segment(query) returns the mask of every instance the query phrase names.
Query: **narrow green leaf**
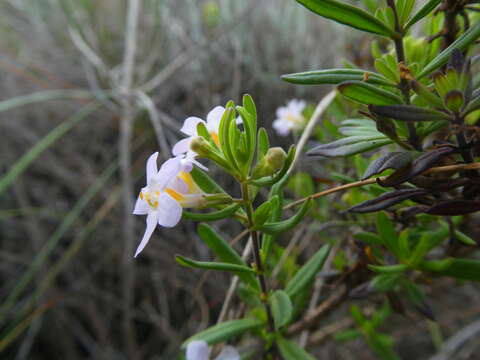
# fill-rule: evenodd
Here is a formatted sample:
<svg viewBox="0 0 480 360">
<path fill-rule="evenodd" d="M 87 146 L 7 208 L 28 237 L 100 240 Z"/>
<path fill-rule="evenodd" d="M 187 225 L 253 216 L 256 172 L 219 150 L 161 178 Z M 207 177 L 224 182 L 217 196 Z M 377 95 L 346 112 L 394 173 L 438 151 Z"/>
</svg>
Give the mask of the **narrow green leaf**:
<svg viewBox="0 0 480 360">
<path fill-rule="evenodd" d="M 400 277 L 401 277 L 401 273 L 395 272 L 397 273 L 384 273 L 377 276 L 373 279 L 371 283 L 371 287 L 375 290 L 379 292 L 384 292 L 392 290 L 396 285 L 398 285 Z"/>
<path fill-rule="evenodd" d="M 431 232 L 425 232 L 421 237 L 418 243 L 414 249 L 410 258 L 408 261 L 411 265 L 415 265 L 422 261 L 425 256 L 431 250 L 437 246 L 448 237 L 449 233 L 448 226 L 442 225 L 439 230 Z"/>
<path fill-rule="evenodd" d="M 361 332 L 355 329 L 348 329 L 350 330 L 346 330 L 335 333 L 334 338 L 337 341 L 347 341 L 355 339 L 361 336 Z"/>
<path fill-rule="evenodd" d="M 301 4 L 310 10 L 319 15 L 354 28 L 364 31 L 388 37 L 394 36 L 394 32 L 383 23 L 367 12 L 359 8 L 343 3 L 331 0 L 296 0 Z"/>
<path fill-rule="evenodd" d="M 373 84 L 378 84 L 386 86 L 393 86 L 397 85 L 380 74 L 360 69 L 347 69 L 340 68 L 338 69 L 334 69 L 320 70 L 296 73 L 282 75 L 281 78 L 285 81 L 290 83 L 308 85 L 333 84 L 339 84 L 346 81 L 362 81 Z"/>
<path fill-rule="evenodd" d="M 285 291 L 281 290 L 276 290 L 269 298 L 270 302 L 275 325 L 275 327 L 277 330 L 287 324 L 291 318 L 293 310 L 292 303 L 289 297 Z"/>
<path fill-rule="evenodd" d="M 240 204 L 232 204 L 227 206 L 220 210 L 206 213 L 196 213 L 184 210 L 182 216 L 185 219 L 196 221 L 214 221 L 227 218 L 235 214 L 240 207 Z"/>
<path fill-rule="evenodd" d="M 377 220 L 376 227 L 377 225 L 377 230 L 385 245 L 392 253 L 396 254 L 398 253 L 397 234 L 393 224 L 388 217 L 384 212 L 379 212 L 377 215 Z"/>
<path fill-rule="evenodd" d="M 417 22 L 429 14 L 442 0 L 429 0 L 424 4 L 408 22 L 405 26 L 405 30 L 408 29 Z"/>
<path fill-rule="evenodd" d="M 218 234 L 213 228 L 206 224 L 198 224 L 197 232 L 200 237 L 215 255 L 223 262 L 247 267 L 247 265 L 240 256 L 223 237 Z M 258 282 L 255 275 L 247 273 L 238 273 L 240 279 L 246 283 L 250 284 L 253 288 L 258 289 Z"/>
<path fill-rule="evenodd" d="M 225 341 L 235 336 L 241 335 L 247 331 L 255 329 L 261 326 L 263 324 L 260 320 L 252 318 L 244 318 L 242 319 L 229 321 L 218 324 L 207 329 L 194 335 L 188 339 L 182 344 L 182 348 L 186 348 L 187 344 L 193 341 L 204 341 L 211 345 Z"/>
<path fill-rule="evenodd" d="M 408 266 L 404 264 L 398 264 L 394 265 L 384 266 L 373 265 L 369 264 L 368 268 L 375 272 L 386 274 L 396 273 L 403 272 L 408 269 Z"/>
<path fill-rule="evenodd" d="M 198 261 L 179 255 L 176 255 L 175 259 L 179 264 L 183 266 L 188 267 L 203 269 L 221 271 L 226 271 L 238 273 L 251 273 L 255 274 L 255 271 L 251 268 L 246 266 L 227 263 Z"/>
<path fill-rule="evenodd" d="M 313 204 L 313 200 L 310 198 L 304 202 L 298 212 L 289 219 L 277 222 L 267 222 L 256 229 L 269 234 L 276 235 L 281 233 L 285 233 L 294 227 L 301 221 Z"/>
<path fill-rule="evenodd" d="M 331 143 L 318 145 L 307 152 L 307 156 L 317 157 L 344 157 L 353 155 L 367 151 L 392 143 L 393 141 L 377 131 L 372 130 L 372 134 L 367 136 L 349 136 L 335 141 Z"/>
<path fill-rule="evenodd" d="M 449 259 L 428 261 L 421 264 L 420 267 L 423 270 L 433 272 L 443 276 L 448 276 L 463 280 L 480 281 L 480 260 L 467 259 L 451 258 Z"/>
<path fill-rule="evenodd" d="M 346 97 L 354 101 L 358 102 L 362 104 L 371 105 L 388 105 L 403 104 L 403 99 L 394 93 L 363 82 L 357 81 L 349 81 L 341 84 L 338 87 L 339 92 Z"/>
<path fill-rule="evenodd" d="M 291 341 L 279 336 L 276 341 L 281 355 L 284 360 L 315 360 L 315 358 L 298 345 Z"/>
<path fill-rule="evenodd" d="M 480 35 L 480 22 L 477 22 L 472 26 L 464 33 L 453 43 L 446 49 L 444 50 L 437 56 L 427 65 L 423 69 L 417 77 L 418 80 L 430 74 L 448 62 L 449 57 L 454 49 L 464 50 L 478 39 Z"/>
<path fill-rule="evenodd" d="M 362 233 L 358 233 L 354 234 L 354 238 L 364 242 L 371 245 L 383 245 L 383 240 L 376 234 L 369 232 L 360 232 Z"/>
<path fill-rule="evenodd" d="M 221 193 L 226 193 L 226 191 L 219 185 L 204 171 L 195 166 L 194 166 L 190 173 L 195 183 L 199 186 L 201 190 L 208 194 Z"/>
<path fill-rule="evenodd" d="M 271 214 L 272 205 L 278 203 L 278 199 L 270 199 L 269 201 L 265 202 L 258 207 L 255 211 L 253 217 L 253 221 L 255 225 L 259 226 L 264 224 L 269 218 Z"/>
<path fill-rule="evenodd" d="M 478 245 L 476 241 L 469 236 L 462 232 L 458 230 L 456 230 L 455 233 L 455 238 L 461 242 L 467 245 L 473 246 L 477 246 Z"/>
<path fill-rule="evenodd" d="M 331 249 L 331 246 L 327 244 L 320 248 L 311 258 L 307 263 L 300 268 L 294 276 L 288 283 L 285 288 L 285 292 L 292 298 L 303 290 L 312 283 L 316 275 L 322 268 L 328 256 Z"/>
<path fill-rule="evenodd" d="M 257 147 L 257 162 L 260 161 L 267 152 L 270 146 L 268 135 L 268 134 L 265 128 L 261 127 L 258 132 Z"/>
</svg>

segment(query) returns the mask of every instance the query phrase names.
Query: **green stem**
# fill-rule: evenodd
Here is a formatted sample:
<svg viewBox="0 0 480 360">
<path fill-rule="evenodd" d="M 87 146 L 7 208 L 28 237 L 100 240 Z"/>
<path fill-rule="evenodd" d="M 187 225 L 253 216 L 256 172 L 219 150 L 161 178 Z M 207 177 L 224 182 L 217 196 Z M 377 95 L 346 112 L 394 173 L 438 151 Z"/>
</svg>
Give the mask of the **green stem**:
<svg viewBox="0 0 480 360">
<path fill-rule="evenodd" d="M 275 332 L 275 328 L 272 314 L 270 306 L 268 302 L 268 289 L 264 273 L 264 269 L 260 254 L 260 247 L 257 230 L 252 230 L 254 226 L 253 217 L 253 212 L 252 200 L 250 199 L 249 188 L 248 183 L 242 181 L 241 187 L 242 191 L 242 195 L 244 202 L 245 210 L 247 214 L 248 226 L 250 230 L 250 234 L 252 239 L 252 245 L 257 275 L 260 285 L 262 293 L 261 296 L 261 300 L 264 304 L 267 315 L 269 326 L 271 332 Z"/>
<path fill-rule="evenodd" d="M 395 30 L 398 35 L 398 37 L 393 38 L 394 43 L 397 57 L 397 62 L 400 64 L 406 65 L 406 61 L 404 48 L 403 41 L 404 35 L 403 30 L 399 21 L 398 13 L 396 7 L 394 0 L 387 0 L 387 4 L 392 10 L 394 15 L 395 25 Z M 408 120 L 407 124 L 409 135 L 409 143 L 417 150 L 421 151 L 421 145 L 418 137 L 416 133 L 416 129 L 414 123 Z M 408 80 L 404 78 L 401 73 L 400 79 L 399 88 L 403 96 L 404 100 L 407 105 L 410 104 L 410 85 Z"/>
</svg>

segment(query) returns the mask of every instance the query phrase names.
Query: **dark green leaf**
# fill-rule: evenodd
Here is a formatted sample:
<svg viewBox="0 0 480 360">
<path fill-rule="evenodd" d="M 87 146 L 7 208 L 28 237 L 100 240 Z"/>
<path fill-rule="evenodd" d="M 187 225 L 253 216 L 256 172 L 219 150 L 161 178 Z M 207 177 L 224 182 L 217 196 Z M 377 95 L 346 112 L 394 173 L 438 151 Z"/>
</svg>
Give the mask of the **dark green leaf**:
<svg viewBox="0 0 480 360">
<path fill-rule="evenodd" d="M 395 86 L 395 84 L 380 74 L 360 69 L 341 69 L 334 69 L 320 70 L 297 73 L 282 75 L 281 78 L 285 81 L 296 84 L 310 85 L 331 84 L 339 84 L 346 81 L 364 81 L 368 83 L 377 84 L 388 86 Z"/>
<path fill-rule="evenodd" d="M 480 201 L 473 200 L 454 199 L 448 200 L 441 201 L 435 204 L 429 208 L 426 212 L 427 214 L 434 215 L 450 216 L 463 215 L 475 212 L 480 211 Z"/>
<path fill-rule="evenodd" d="M 403 167 L 411 162 L 414 158 L 420 154 L 419 152 L 411 151 L 407 151 L 403 152 L 390 152 L 378 158 L 371 163 L 366 170 L 362 177 L 362 180 L 366 179 L 374 175 L 379 174 L 388 169 L 398 169 Z"/>
<path fill-rule="evenodd" d="M 373 199 L 367 200 L 350 208 L 348 211 L 358 213 L 368 213 L 386 209 L 392 206 L 405 200 L 413 198 L 417 196 L 422 195 L 426 193 L 426 191 L 421 189 L 400 189 L 385 193 Z"/>
<path fill-rule="evenodd" d="M 385 136 L 377 132 L 378 135 L 360 136 L 351 136 L 326 144 L 322 144 L 315 147 L 307 152 L 307 156 L 320 157 L 343 157 L 365 152 L 392 143 L 393 141 Z"/>
<path fill-rule="evenodd" d="M 362 104 L 371 105 L 387 105 L 402 104 L 403 102 L 402 98 L 392 92 L 385 90 L 373 85 L 358 81 L 348 81 L 339 85 L 338 88 L 341 94 L 352 100 L 353 100 Z"/>
<path fill-rule="evenodd" d="M 383 36 L 390 37 L 395 33 L 384 24 L 373 16 L 365 11 L 356 7 L 332 0 L 296 0 L 302 5 L 321 16 L 360 30 L 381 35 Z"/>
<path fill-rule="evenodd" d="M 449 120 L 450 116 L 442 112 L 412 105 L 398 105 L 382 106 L 370 105 L 369 110 L 374 114 L 380 116 L 388 117 L 396 120 L 417 122 L 420 121 L 430 121 Z"/>
<path fill-rule="evenodd" d="M 198 261 L 179 255 L 176 255 L 176 262 L 183 266 L 203 269 L 221 271 L 228 271 L 238 273 L 251 273 L 255 274 L 255 271 L 251 268 L 246 266 L 227 263 Z"/>
</svg>

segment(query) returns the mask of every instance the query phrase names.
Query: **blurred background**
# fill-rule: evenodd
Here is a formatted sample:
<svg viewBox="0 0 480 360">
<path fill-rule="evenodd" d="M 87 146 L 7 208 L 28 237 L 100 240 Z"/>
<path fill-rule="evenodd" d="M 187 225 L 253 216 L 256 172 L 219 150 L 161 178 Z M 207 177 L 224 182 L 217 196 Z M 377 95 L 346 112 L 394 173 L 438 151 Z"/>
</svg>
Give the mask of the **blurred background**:
<svg viewBox="0 0 480 360">
<path fill-rule="evenodd" d="M 145 181 L 145 161 L 153 151 L 160 151 L 160 161 L 170 158 L 170 148 L 181 136 L 179 130 L 185 118 L 192 115 L 204 118 L 210 109 L 231 99 L 238 103 L 244 93 L 250 93 L 257 103 L 260 123 L 268 129 L 274 144 L 288 146 L 295 139 L 274 137 L 271 126 L 277 108 L 292 98 L 303 98 L 316 105 L 328 88 L 292 86 L 281 81 L 280 74 L 342 65 L 342 59 L 366 66 L 369 44 L 363 37 L 355 38 L 341 26 L 318 18 L 291 0 L 182 0 L 2 0 L 0 4 L 0 237 L 1 245 L 0 256 L 0 358 L 10 359 L 176 359 L 183 339 L 216 321 L 229 283 L 227 276 L 182 268 L 175 263 L 174 255 L 178 253 L 197 259 L 208 259 L 211 255 L 195 234 L 196 223 L 185 221 L 172 229 L 157 229 L 148 246 L 137 259 L 133 259 L 134 250 L 143 235 L 145 218 L 131 216 L 134 199 Z M 363 343 L 355 342 L 344 348 L 333 341 L 319 348 L 318 354 L 333 359 L 374 359 Z M 241 230 L 225 223 L 216 227 L 231 239 Z M 462 294 L 466 305 L 477 292 L 468 288 Z M 233 186 L 227 179 L 219 178 L 224 187 Z M 308 171 L 322 171 L 310 164 Z"/>
</svg>

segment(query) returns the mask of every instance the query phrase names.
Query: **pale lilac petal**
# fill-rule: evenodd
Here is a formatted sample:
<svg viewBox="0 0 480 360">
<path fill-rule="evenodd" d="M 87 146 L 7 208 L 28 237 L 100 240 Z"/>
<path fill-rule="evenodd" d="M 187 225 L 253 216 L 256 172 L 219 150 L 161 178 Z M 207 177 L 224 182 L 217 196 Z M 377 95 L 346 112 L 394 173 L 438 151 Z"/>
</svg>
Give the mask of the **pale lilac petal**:
<svg viewBox="0 0 480 360">
<path fill-rule="evenodd" d="M 277 118 L 282 118 L 287 116 L 290 111 L 289 110 L 287 107 L 279 107 L 278 109 L 277 107 L 276 114 Z"/>
<path fill-rule="evenodd" d="M 289 102 L 288 106 L 293 113 L 297 114 L 301 114 L 306 105 L 306 101 L 294 99 Z"/>
<path fill-rule="evenodd" d="M 177 177 L 169 183 L 168 186 L 169 189 L 172 189 L 181 194 L 188 194 L 189 190 L 189 187 L 184 180 L 181 179 Z"/>
<path fill-rule="evenodd" d="M 218 131 L 220 122 L 222 118 L 225 111 L 225 108 L 221 106 L 217 106 L 209 112 L 207 116 L 207 127 L 209 131 L 219 132 Z"/>
<path fill-rule="evenodd" d="M 192 341 L 187 345 L 186 354 L 186 360 L 209 360 L 211 350 L 208 345 L 205 341 Z"/>
<path fill-rule="evenodd" d="M 183 125 L 180 131 L 189 136 L 196 136 L 197 134 L 197 125 L 201 122 L 205 124 L 205 122 L 201 119 L 197 117 L 190 117 L 185 120 Z"/>
<path fill-rule="evenodd" d="M 158 152 L 155 152 L 148 158 L 146 167 L 147 185 L 149 185 L 156 174 L 157 174 L 158 170 L 157 164 Z"/>
<path fill-rule="evenodd" d="M 272 124 L 272 126 L 279 135 L 284 136 L 288 135 L 290 133 L 291 129 L 291 122 L 282 118 L 278 119 L 276 119 Z"/>
<path fill-rule="evenodd" d="M 190 143 L 193 138 L 194 137 L 189 137 L 179 140 L 173 147 L 172 149 L 172 153 L 175 157 L 176 156 L 186 153 L 190 150 Z"/>
<path fill-rule="evenodd" d="M 243 124 L 243 120 L 241 116 L 238 116 L 236 119 L 236 123 L 237 125 L 242 124 Z"/>
<path fill-rule="evenodd" d="M 148 242 L 157 224 L 157 216 L 156 212 L 153 212 L 153 211 L 148 213 L 146 220 L 146 229 L 143 237 L 140 244 L 137 249 L 135 255 L 136 258 L 140 252 L 144 249 Z"/>
<path fill-rule="evenodd" d="M 142 198 L 137 198 L 133 212 L 134 215 L 146 215 L 148 212 L 150 208 L 147 202 L 141 199 Z"/>
<path fill-rule="evenodd" d="M 166 193 L 162 193 L 158 200 L 158 206 L 157 210 L 158 216 L 158 221 L 159 225 L 166 227 L 173 227 L 178 224 L 181 218 L 182 214 L 182 208 L 180 204 L 174 199 Z"/>
<path fill-rule="evenodd" d="M 173 158 L 169 159 L 164 163 L 162 165 L 155 179 L 156 189 L 161 190 L 172 180 L 174 179 L 181 170 L 181 163 L 182 157 L 178 156 Z"/>
<path fill-rule="evenodd" d="M 238 352 L 234 347 L 230 346 L 225 346 L 218 356 L 214 359 L 217 360 L 240 360 L 240 356 Z"/>
</svg>

